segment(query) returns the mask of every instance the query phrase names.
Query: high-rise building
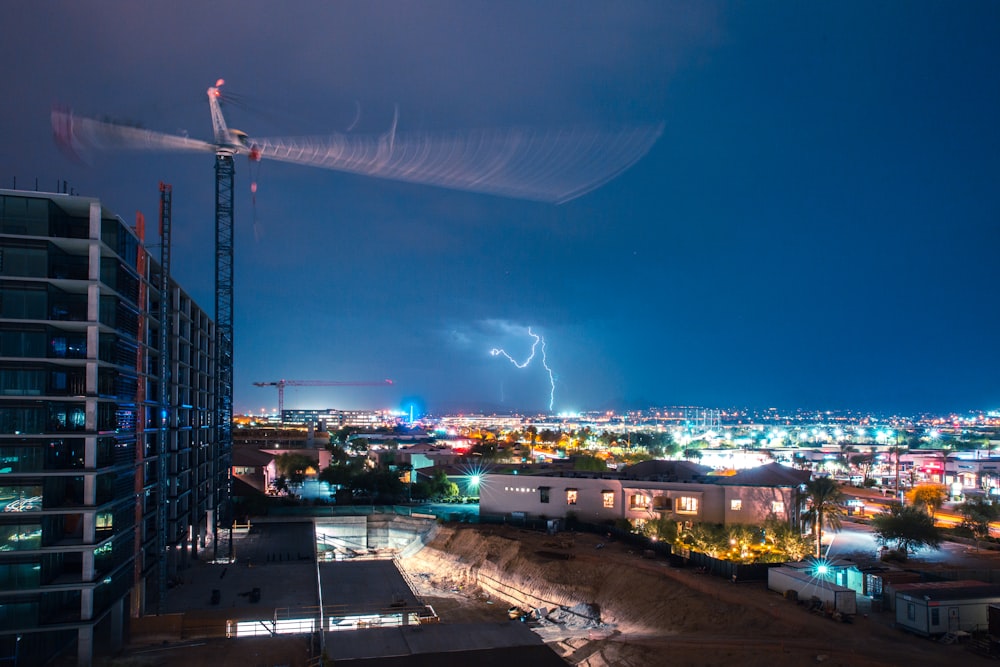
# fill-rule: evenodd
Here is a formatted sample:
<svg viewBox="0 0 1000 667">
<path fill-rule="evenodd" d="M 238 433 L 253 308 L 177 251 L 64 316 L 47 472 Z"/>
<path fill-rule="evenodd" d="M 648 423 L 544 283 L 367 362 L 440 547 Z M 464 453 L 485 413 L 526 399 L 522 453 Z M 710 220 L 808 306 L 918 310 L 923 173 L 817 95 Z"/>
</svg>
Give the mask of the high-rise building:
<svg viewBox="0 0 1000 667">
<path fill-rule="evenodd" d="M 129 618 L 156 612 L 169 586 L 190 559 L 222 556 L 217 527 L 228 499 L 229 449 L 219 445 L 214 416 L 214 323 L 177 284 L 164 280 L 161 264 L 143 244 L 141 224 L 134 228 L 88 197 L 0 189 L 0 661 L 41 665 L 57 654 L 75 655 L 77 664 L 90 665 L 96 647 L 120 647 Z"/>
</svg>

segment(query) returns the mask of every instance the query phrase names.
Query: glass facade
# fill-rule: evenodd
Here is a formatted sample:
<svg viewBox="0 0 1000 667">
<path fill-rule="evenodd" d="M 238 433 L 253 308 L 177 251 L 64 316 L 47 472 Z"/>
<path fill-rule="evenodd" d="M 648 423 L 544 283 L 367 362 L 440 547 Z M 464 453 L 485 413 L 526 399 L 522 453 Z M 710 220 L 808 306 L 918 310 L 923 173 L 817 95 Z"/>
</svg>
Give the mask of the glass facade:
<svg viewBox="0 0 1000 667">
<path fill-rule="evenodd" d="M 217 445 L 211 417 L 214 409 L 214 323 L 176 284 L 168 283 L 170 321 L 160 323 L 162 272 L 133 229 L 91 198 L 0 190 L 0 655 L 8 655 L 18 637 L 23 664 L 42 664 L 58 653 L 76 654 L 79 665 L 92 662 L 95 633 L 122 626 L 127 615 L 154 612 L 170 578 L 210 546 L 225 498 L 227 461 Z M 169 358 L 168 395 L 163 397 L 159 374 L 165 351 Z M 165 328 L 169 349 L 161 350 L 161 326 Z"/>
</svg>

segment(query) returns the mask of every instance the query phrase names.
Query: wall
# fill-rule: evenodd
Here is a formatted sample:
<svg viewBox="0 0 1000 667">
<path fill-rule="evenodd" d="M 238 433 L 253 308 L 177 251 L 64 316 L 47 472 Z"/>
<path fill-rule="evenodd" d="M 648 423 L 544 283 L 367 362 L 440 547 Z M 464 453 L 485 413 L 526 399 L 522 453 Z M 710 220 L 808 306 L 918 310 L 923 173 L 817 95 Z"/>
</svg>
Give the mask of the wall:
<svg viewBox="0 0 1000 667">
<path fill-rule="evenodd" d="M 641 481 L 582 476 L 526 475 L 491 474 L 484 478 L 480 490 L 480 515 L 507 516 L 522 512 L 526 518 L 560 518 L 572 511 L 580 521 L 599 523 L 625 518 L 653 520 L 664 515 L 680 521 L 716 523 L 762 523 L 773 511 L 772 503 L 776 501 L 783 503 L 782 519 L 788 521 L 794 514 L 794 491 L 786 488 L 733 486 L 710 483 Z M 682 498 L 691 498 L 697 503 L 697 511 L 685 511 L 678 501 Z M 577 497 L 575 506 L 567 503 L 567 491 L 575 488 Z M 611 492 L 613 507 L 604 507 L 604 492 Z M 542 502 L 542 490 L 548 487 L 549 503 Z M 741 510 L 732 510 L 733 499 L 741 500 Z M 666 501 L 667 505 L 658 510 L 658 504 Z"/>
</svg>

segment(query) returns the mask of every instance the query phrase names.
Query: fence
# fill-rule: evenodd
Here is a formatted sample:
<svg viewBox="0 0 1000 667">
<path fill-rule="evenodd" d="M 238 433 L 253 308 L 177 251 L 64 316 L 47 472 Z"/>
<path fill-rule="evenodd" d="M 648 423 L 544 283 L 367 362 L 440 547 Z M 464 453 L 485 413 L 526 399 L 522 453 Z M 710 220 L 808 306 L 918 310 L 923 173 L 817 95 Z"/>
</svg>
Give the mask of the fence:
<svg viewBox="0 0 1000 667">
<path fill-rule="evenodd" d="M 688 558 L 690 564 L 696 567 L 703 568 L 706 573 L 726 578 L 737 582 L 756 581 L 766 581 L 768 577 L 768 570 L 773 567 L 778 567 L 781 563 L 764 563 L 746 564 L 733 561 L 718 559 L 703 553 L 695 552 L 690 552 Z"/>
</svg>

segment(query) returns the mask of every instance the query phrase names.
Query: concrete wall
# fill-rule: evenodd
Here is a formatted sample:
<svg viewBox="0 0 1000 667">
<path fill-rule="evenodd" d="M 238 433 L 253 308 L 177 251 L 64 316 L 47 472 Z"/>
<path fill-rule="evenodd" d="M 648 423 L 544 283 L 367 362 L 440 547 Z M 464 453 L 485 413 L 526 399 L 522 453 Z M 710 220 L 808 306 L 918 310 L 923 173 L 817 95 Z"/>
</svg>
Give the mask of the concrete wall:
<svg viewBox="0 0 1000 667">
<path fill-rule="evenodd" d="M 355 552 L 360 555 L 374 549 L 392 549 L 404 553 L 414 548 L 419 549 L 427 541 L 437 525 L 435 520 L 385 514 L 366 516 L 342 516 L 318 518 L 314 521 L 318 551 L 321 553 L 332 550 Z"/>
</svg>

